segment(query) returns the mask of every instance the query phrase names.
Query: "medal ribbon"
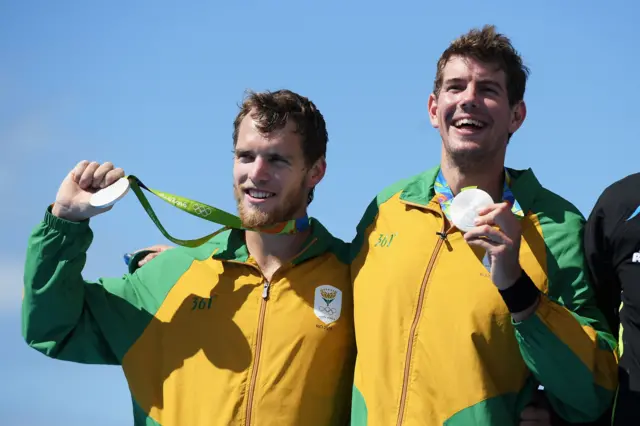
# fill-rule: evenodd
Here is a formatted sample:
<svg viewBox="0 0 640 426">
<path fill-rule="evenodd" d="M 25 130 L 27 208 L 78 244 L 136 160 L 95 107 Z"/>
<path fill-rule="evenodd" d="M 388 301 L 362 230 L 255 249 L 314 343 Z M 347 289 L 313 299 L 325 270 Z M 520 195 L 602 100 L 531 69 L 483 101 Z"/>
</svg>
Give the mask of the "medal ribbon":
<svg viewBox="0 0 640 426">
<path fill-rule="evenodd" d="M 454 196 L 451 189 L 447 183 L 443 175 L 441 169 L 434 184 L 434 190 L 441 208 L 448 220 L 451 220 L 450 213 L 450 206 Z M 505 168 L 505 175 L 502 199 L 511 205 L 511 209 L 514 214 L 521 217 L 523 216 L 522 210 L 514 195 L 510 188 L 511 178 Z M 471 188 L 476 188 L 474 187 L 464 187 L 461 191 Z"/>
<path fill-rule="evenodd" d="M 183 197 L 149 188 L 135 176 L 129 174 L 127 178 L 132 189 L 145 211 L 163 235 L 169 240 L 178 245 L 189 247 L 198 247 L 220 232 L 227 228 L 241 229 L 271 234 L 293 234 L 306 230 L 309 226 L 309 220 L 308 216 L 279 223 L 269 227 L 257 229 L 244 228 L 239 217 L 210 205 Z M 161 223 L 150 204 L 142 189 L 150 192 L 171 205 L 199 218 L 224 226 L 224 228 L 203 237 L 191 240 L 184 240 L 173 237 L 166 230 Z"/>
</svg>

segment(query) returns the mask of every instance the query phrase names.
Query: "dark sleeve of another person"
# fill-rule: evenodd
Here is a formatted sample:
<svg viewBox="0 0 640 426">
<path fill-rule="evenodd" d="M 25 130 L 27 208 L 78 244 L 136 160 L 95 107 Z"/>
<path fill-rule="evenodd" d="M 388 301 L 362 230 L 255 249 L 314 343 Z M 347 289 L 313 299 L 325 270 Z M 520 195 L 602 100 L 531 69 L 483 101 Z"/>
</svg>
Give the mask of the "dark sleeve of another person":
<svg viewBox="0 0 640 426">
<path fill-rule="evenodd" d="M 619 382 L 619 390 L 615 404 L 614 426 L 640 425 L 640 172 L 615 182 L 603 191 L 589 217 L 585 230 L 585 252 L 592 282 L 596 292 L 598 305 L 604 314 L 614 335 L 621 337 L 618 350 L 620 355 Z"/>
</svg>

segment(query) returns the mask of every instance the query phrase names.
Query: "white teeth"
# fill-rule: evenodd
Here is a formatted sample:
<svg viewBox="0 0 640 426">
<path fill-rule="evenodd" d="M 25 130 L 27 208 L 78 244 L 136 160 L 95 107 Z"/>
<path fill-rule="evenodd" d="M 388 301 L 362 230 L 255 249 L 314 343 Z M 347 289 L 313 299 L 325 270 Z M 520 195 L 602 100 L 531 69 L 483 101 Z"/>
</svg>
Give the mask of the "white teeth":
<svg viewBox="0 0 640 426">
<path fill-rule="evenodd" d="M 464 125 L 472 125 L 479 128 L 483 128 L 484 124 L 480 121 L 468 118 L 465 118 L 457 120 L 454 122 L 454 126 L 458 127 Z"/>
<path fill-rule="evenodd" d="M 249 190 L 248 192 L 251 197 L 259 199 L 265 199 L 270 197 L 274 195 L 274 194 L 268 192 L 256 190 Z"/>
</svg>

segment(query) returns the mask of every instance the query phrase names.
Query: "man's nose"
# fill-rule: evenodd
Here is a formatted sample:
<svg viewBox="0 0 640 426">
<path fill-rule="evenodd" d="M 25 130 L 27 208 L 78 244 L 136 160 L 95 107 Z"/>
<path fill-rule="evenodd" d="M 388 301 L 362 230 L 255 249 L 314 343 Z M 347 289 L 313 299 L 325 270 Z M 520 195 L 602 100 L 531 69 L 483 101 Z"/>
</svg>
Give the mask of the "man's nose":
<svg viewBox="0 0 640 426">
<path fill-rule="evenodd" d="M 461 105 L 463 109 L 476 108 L 479 104 L 478 97 L 477 99 L 478 94 L 477 87 L 473 84 L 468 84 L 465 90 L 461 94 Z"/>
<path fill-rule="evenodd" d="M 253 162 L 251 170 L 249 174 L 250 179 L 255 182 L 268 180 L 270 172 L 270 166 L 269 161 L 265 159 L 261 156 L 257 156 Z"/>
</svg>

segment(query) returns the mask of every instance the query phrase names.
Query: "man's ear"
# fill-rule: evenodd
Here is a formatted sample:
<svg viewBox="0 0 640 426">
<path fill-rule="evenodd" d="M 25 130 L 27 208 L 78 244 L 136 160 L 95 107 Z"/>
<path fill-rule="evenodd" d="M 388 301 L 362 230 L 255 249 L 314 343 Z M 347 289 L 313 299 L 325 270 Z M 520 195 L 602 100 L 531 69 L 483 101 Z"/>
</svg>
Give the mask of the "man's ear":
<svg viewBox="0 0 640 426">
<path fill-rule="evenodd" d="M 308 188 L 312 188 L 316 186 L 323 178 L 326 172 L 326 160 L 324 156 L 320 158 L 313 164 L 308 173 L 308 177 L 307 184 Z"/>
<path fill-rule="evenodd" d="M 511 120 L 509 128 L 509 133 L 512 134 L 516 132 L 520 128 L 524 121 L 526 117 L 527 112 L 526 105 L 524 101 L 519 101 L 513 108 L 512 106 Z"/>
<path fill-rule="evenodd" d="M 429 118 L 431 123 L 434 128 L 438 128 L 439 126 L 437 115 L 438 106 L 437 103 L 437 98 L 435 94 L 431 93 L 428 100 L 428 110 Z"/>
</svg>

